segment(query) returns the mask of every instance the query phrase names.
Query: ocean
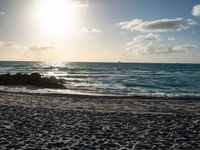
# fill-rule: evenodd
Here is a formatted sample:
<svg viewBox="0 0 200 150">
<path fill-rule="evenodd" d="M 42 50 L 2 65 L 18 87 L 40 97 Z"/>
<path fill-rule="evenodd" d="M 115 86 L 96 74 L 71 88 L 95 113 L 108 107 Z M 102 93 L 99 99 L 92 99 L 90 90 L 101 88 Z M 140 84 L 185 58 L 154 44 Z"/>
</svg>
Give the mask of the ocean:
<svg viewBox="0 0 200 150">
<path fill-rule="evenodd" d="M 185 97 L 189 98 L 196 97 L 200 97 L 200 64 L 169 64 L 147 63 L 95 63 L 63 62 L 0 62 L 0 74 L 10 73 L 14 74 L 19 72 L 29 74 L 35 72 L 37 72 L 45 76 L 56 76 L 56 77 L 64 80 L 64 85 L 67 92 L 90 94 L 92 94 L 126 96 L 163 97 L 172 97 L 181 98 Z"/>
</svg>

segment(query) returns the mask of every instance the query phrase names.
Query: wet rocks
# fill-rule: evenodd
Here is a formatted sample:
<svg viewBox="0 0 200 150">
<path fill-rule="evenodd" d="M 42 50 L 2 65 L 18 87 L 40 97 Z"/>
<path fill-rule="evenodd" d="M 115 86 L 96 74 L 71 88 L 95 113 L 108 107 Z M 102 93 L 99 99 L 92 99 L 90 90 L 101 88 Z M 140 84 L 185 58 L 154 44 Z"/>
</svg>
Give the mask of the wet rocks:
<svg viewBox="0 0 200 150">
<path fill-rule="evenodd" d="M 6 75 L 1 75 L 0 78 L 0 84 L 3 85 L 11 84 L 10 74 L 4 74 Z"/>
<path fill-rule="evenodd" d="M 18 73 L 14 75 L 6 74 L 4 74 L 0 75 L 0 85 L 32 85 L 40 87 L 49 88 L 64 88 L 62 80 L 60 80 L 53 76 L 51 77 L 43 77 L 38 73 L 33 73 L 29 75 L 25 74 Z"/>
</svg>

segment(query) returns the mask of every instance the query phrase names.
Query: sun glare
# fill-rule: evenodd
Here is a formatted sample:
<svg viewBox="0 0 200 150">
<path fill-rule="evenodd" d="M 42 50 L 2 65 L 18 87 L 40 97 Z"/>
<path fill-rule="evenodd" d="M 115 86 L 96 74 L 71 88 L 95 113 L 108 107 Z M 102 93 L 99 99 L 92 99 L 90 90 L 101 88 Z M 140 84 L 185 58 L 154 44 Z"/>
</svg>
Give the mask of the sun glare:
<svg viewBox="0 0 200 150">
<path fill-rule="evenodd" d="M 37 5 L 35 12 L 35 16 L 37 23 L 38 26 L 44 31 L 51 35 L 56 36 L 69 36 L 72 31 L 73 31 L 77 24 L 77 16 L 76 12 L 70 4 L 65 0 L 41 0 Z"/>
</svg>

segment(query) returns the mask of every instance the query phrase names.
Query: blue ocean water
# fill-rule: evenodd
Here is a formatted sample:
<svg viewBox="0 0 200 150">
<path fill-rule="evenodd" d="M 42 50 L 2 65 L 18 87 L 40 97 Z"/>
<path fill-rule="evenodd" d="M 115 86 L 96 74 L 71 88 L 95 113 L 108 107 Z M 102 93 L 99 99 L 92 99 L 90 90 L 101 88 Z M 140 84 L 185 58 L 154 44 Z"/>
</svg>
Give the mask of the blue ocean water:
<svg viewBox="0 0 200 150">
<path fill-rule="evenodd" d="M 79 63 L 75 63 L 42 62 L 0 62 L 0 74 L 9 73 L 14 74 L 20 72 L 29 74 L 33 72 L 38 72 L 46 76 L 51 76 L 53 75 L 64 80 L 66 90 L 77 92 L 95 94 L 121 95 L 126 96 L 147 96 L 170 97 L 200 97 L 200 64 L 160 64 L 152 63 L 148 64 L 144 63 Z"/>
</svg>

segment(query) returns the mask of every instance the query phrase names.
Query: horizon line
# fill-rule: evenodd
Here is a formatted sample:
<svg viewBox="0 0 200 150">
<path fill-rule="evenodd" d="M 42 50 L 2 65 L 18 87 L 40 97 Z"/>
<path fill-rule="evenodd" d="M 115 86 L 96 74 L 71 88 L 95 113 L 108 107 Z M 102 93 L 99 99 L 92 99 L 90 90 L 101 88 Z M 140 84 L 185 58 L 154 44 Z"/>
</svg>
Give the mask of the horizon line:
<svg viewBox="0 0 200 150">
<path fill-rule="evenodd" d="M 16 60 L 0 60 L 0 62 L 57 62 L 72 63 L 114 63 L 118 64 L 123 63 L 138 64 L 200 64 L 200 62 L 195 62 L 197 63 L 193 62 L 141 62 L 125 61 L 43 61 L 27 60 L 20 61 Z"/>
</svg>

